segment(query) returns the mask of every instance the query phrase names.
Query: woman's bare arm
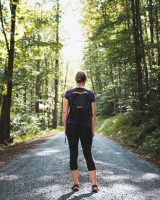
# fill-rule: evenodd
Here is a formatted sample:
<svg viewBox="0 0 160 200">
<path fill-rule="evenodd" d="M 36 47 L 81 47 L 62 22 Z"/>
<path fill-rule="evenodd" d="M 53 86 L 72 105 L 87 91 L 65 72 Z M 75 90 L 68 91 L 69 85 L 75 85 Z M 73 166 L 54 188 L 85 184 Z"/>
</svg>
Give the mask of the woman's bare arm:
<svg viewBox="0 0 160 200">
<path fill-rule="evenodd" d="M 63 107 L 62 118 L 63 126 L 64 124 L 65 133 L 66 135 L 66 128 L 67 122 L 68 110 L 69 106 L 68 101 L 65 97 L 63 101 Z"/>
<path fill-rule="evenodd" d="M 92 109 L 92 131 L 93 137 L 95 135 L 95 131 L 96 121 L 96 101 L 95 101 L 91 103 Z"/>
</svg>

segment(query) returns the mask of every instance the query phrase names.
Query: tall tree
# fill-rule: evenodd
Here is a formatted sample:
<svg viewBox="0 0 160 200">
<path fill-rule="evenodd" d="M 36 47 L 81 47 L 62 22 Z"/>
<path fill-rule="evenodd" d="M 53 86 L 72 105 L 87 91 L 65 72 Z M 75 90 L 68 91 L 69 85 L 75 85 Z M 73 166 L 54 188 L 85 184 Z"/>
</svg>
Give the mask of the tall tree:
<svg viewBox="0 0 160 200">
<path fill-rule="evenodd" d="M 142 54 L 141 43 L 140 30 L 141 28 L 139 18 L 139 0 L 133 0 L 131 1 L 132 5 L 132 12 L 133 18 L 132 16 L 133 24 L 133 29 L 135 45 L 135 58 L 136 66 L 137 82 L 138 86 L 137 84 L 138 102 L 138 108 L 141 112 L 143 109 L 143 87 L 142 70 L 142 64 L 141 66 Z"/>
<path fill-rule="evenodd" d="M 118 0 L 114 1 L 104 0 L 83 0 L 84 8 L 83 6 L 84 16 L 82 22 L 85 28 L 86 43 L 84 57 L 85 62 L 84 67 L 87 71 L 90 77 L 92 73 L 92 79 L 91 81 L 93 86 L 98 95 L 98 99 L 97 107 L 101 113 L 110 113 L 109 110 L 113 113 L 117 113 L 121 110 L 129 110 L 140 111 L 140 113 L 148 112 L 152 107 L 153 102 L 158 105 L 158 93 L 160 86 L 159 82 L 160 78 L 159 67 L 159 33 L 159 19 L 160 15 L 159 10 L 160 2 L 156 0 L 141 1 L 137 0 Z M 114 109 L 111 108 L 114 104 Z"/>
<path fill-rule="evenodd" d="M 2 5 L 1 0 L 0 3 L 0 12 L 1 22 L 2 28 L 6 43 L 6 46 L 8 54 L 8 62 L 5 71 L 4 80 L 4 84 L 5 84 L 7 89 L 6 93 L 3 93 L 2 100 L 1 112 L 0 121 L 0 142 L 9 141 L 10 139 L 10 110 L 11 106 L 12 90 L 13 72 L 14 62 L 15 42 L 15 30 L 16 18 L 17 6 L 19 1 L 17 0 L 10 0 L 10 11 L 11 15 L 10 24 L 10 40 L 8 43 L 7 35 L 5 31 L 4 24 Z"/>
<path fill-rule="evenodd" d="M 53 112 L 53 117 L 52 128 L 57 128 L 58 116 L 58 95 L 59 79 L 59 25 L 60 19 L 59 21 L 60 17 L 60 7 L 59 0 L 56 0 L 57 5 L 56 12 L 56 52 L 55 69 L 54 86 L 54 106 L 53 110 L 52 114 Z"/>
</svg>

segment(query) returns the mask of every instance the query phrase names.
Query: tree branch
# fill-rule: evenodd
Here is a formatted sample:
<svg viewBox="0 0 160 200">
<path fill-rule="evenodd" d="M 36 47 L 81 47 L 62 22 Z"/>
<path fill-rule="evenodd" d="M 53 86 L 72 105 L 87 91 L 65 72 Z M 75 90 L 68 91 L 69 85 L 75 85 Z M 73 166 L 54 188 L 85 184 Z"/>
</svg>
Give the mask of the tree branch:
<svg viewBox="0 0 160 200">
<path fill-rule="evenodd" d="M 2 29 L 2 31 L 4 35 L 6 46 L 8 52 L 9 54 L 10 47 L 9 49 L 9 44 L 5 30 L 4 26 L 3 17 L 2 5 L 1 0 L 0 1 L 0 18 Z"/>
</svg>

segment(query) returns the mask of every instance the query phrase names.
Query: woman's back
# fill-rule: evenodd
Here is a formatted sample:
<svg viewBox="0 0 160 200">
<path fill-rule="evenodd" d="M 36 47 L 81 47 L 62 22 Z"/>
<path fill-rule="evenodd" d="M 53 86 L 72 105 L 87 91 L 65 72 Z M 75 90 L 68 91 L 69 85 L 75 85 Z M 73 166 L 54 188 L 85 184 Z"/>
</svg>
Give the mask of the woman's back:
<svg viewBox="0 0 160 200">
<path fill-rule="evenodd" d="M 91 106 L 91 103 L 95 101 L 96 99 L 95 95 L 92 91 L 82 87 L 75 87 L 75 88 L 67 90 L 64 95 L 64 96 L 68 101 L 70 106 L 72 102 L 75 97 L 76 94 L 78 97 L 78 95 L 87 94 L 89 103 Z M 91 117 L 88 117 L 84 120 L 86 121 L 82 121 L 78 122 L 74 116 L 73 114 L 72 116 L 71 112 L 68 116 L 67 123 L 70 124 L 77 124 L 81 123 L 79 124 L 84 125 L 91 126 Z"/>
</svg>

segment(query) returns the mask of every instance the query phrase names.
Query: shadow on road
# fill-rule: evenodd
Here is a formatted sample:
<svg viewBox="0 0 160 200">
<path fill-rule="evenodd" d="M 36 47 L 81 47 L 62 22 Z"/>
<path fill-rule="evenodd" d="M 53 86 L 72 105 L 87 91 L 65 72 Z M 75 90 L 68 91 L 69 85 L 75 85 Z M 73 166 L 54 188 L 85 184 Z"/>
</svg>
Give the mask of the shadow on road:
<svg viewBox="0 0 160 200">
<path fill-rule="evenodd" d="M 75 196 L 71 198 L 69 199 L 71 200 L 78 200 L 83 199 L 89 197 L 93 195 L 93 193 L 89 192 L 91 193 L 82 194 Z M 74 194 L 74 192 L 71 192 L 67 193 L 59 197 L 57 200 L 67 200 L 70 196 Z"/>
<path fill-rule="evenodd" d="M 57 199 L 58 200 L 63 200 L 68 199 L 73 193 L 74 195 L 74 192 L 70 192 L 65 194 L 64 194 Z"/>
</svg>

